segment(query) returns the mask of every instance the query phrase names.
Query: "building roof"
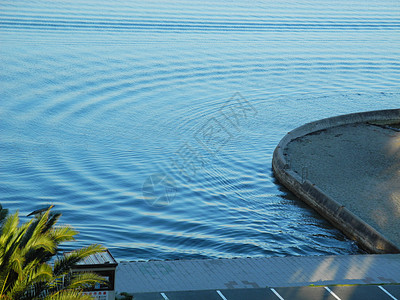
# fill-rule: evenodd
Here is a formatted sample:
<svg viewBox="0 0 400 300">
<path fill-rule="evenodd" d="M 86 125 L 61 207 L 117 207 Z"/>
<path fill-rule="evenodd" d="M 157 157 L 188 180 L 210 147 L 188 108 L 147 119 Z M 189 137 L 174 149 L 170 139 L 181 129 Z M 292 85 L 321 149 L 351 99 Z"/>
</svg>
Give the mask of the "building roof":
<svg viewBox="0 0 400 300">
<path fill-rule="evenodd" d="M 82 260 L 78 263 L 76 265 L 77 268 L 81 268 L 84 266 L 102 267 L 103 266 L 117 266 L 118 264 L 111 254 L 108 249 L 106 250 L 89 256 Z"/>
</svg>

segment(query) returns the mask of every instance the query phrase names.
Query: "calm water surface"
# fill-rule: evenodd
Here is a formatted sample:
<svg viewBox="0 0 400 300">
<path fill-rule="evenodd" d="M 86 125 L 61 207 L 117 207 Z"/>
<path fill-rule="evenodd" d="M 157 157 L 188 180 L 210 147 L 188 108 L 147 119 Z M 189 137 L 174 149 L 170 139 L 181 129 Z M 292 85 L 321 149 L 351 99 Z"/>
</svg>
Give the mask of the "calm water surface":
<svg viewBox="0 0 400 300">
<path fill-rule="evenodd" d="M 0 198 L 3 206 L 25 215 L 49 203 L 63 213 L 62 221 L 80 230 L 78 241 L 69 248 L 100 242 L 110 249 L 116 258 L 124 260 L 149 259 L 241 257 L 298 255 L 353 254 L 362 250 L 276 183 L 271 170 L 272 153 L 279 140 L 290 130 L 306 122 L 345 113 L 399 107 L 400 99 L 400 1 L 342 1 L 328 2 L 320 0 L 292 1 L 119 1 L 4 1 L 0 5 Z"/>
</svg>

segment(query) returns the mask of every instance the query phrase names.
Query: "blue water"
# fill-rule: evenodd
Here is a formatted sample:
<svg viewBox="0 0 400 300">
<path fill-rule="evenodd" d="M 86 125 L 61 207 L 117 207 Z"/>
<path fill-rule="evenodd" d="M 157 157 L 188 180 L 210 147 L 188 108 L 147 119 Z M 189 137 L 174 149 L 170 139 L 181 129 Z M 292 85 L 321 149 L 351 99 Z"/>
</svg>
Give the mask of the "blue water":
<svg viewBox="0 0 400 300">
<path fill-rule="evenodd" d="M 126 260 L 149 259 L 241 257 L 298 255 L 353 254 L 361 251 L 356 245 L 278 184 L 272 175 L 271 166 L 272 153 L 279 140 L 290 130 L 306 122 L 340 114 L 378 109 L 398 108 L 400 101 L 400 1 L 328 1 L 316 0 L 294 1 L 218 1 L 214 0 L 146 1 L 2 1 L 0 5 L 0 199 L 3 206 L 26 215 L 37 208 L 50 204 L 63 213 L 62 222 L 80 230 L 77 242 L 65 247 L 69 248 L 100 242 L 110 249 L 116 258 Z"/>
</svg>

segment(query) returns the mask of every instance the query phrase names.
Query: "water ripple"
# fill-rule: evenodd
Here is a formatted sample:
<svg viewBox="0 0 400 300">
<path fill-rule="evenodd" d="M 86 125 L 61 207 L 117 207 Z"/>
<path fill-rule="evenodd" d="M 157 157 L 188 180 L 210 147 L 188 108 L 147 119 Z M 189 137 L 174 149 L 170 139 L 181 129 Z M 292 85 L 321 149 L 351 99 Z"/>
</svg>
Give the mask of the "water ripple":
<svg viewBox="0 0 400 300">
<path fill-rule="evenodd" d="M 77 244 L 104 243 L 118 259 L 156 259 L 339 254 L 360 253 L 360 249 L 276 182 L 272 174 L 271 161 L 274 148 L 285 133 L 306 122 L 344 113 L 398 107 L 400 70 L 397 32 L 400 28 L 399 7 L 388 1 L 326 3 L 318 0 L 272 2 L 256 1 L 250 6 L 244 2 L 188 1 L 156 1 L 116 3 L 100 1 L 3 1 L 0 5 L 0 60 L 0 193 L 2 205 L 25 215 L 43 205 L 51 203 L 62 213 L 64 222 L 71 224 L 81 232 Z M 167 177 L 170 181 L 169 189 L 173 191 L 169 205 L 154 205 L 154 197 L 165 192 L 165 187 L 143 190 L 147 179 Z M 220 144 L 207 145 L 205 129 L 216 129 L 215 124 L 230 137 Z M 252 106 L 251 113 L 237 112 L 234 122 L 225 113 L 240 108 L 238 99 Z"/>
<path fill-rule="evenodd" d="M 154 21 L 138 22 L 115 20 L 106 22 L 104 21 L 85 20 L 46 20 L 30 18 L 19 19 L 2 17 L 0 20 L 0 26 L 4 28 L 17 28 L 39 30 L 39 29 L 50 30 L 94 30 L 109 31 L 132 30 L 147 30 L 200 31 L 254 31 L 277 30 L 373 30 L 400 30 L 400 22 L 392 21 L 388 22 L 382 21 L 361 21 L 323 22 L 319 21 L 290 23 L 282 22 L 242 22 L 238 23 L 234 22 L 209 22 L 179 21 L 165 20 L 161 22 Z"/>
</svg>

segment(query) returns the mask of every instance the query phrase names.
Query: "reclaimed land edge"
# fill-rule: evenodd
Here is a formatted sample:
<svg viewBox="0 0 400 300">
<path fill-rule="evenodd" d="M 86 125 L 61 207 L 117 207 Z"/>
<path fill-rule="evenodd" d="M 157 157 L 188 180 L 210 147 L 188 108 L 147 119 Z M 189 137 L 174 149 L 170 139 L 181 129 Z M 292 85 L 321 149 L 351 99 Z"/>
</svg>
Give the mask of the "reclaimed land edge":
<svg viewBox="0 0 400 300">
<path fill-rule="evenodd" d="M 303 180 L 297 173 L 290 169 L 290 166 L 286 160 L 283 151 L 290 142 L 298 138 L 314 132 L 342 125 L 360 123 L 380 121 L 396 121 L 400 120 L 400 109 L 391 109 L 348 114 L 324 119 L 305 124 L 288 133 L 280 142 L 273 153 L 272 168 L 276 177 L 282 184 L 329 221 L 336 227 L 346 234 L 350 238 L 358 242 L 360 246 L 370 253 L 375 253 L 379 254 L 388 253 L 400 253 L 400 249 L 387 238 L 335 200 L 328 196 L 314 184 L 308 180 Z"/>
</svg>

